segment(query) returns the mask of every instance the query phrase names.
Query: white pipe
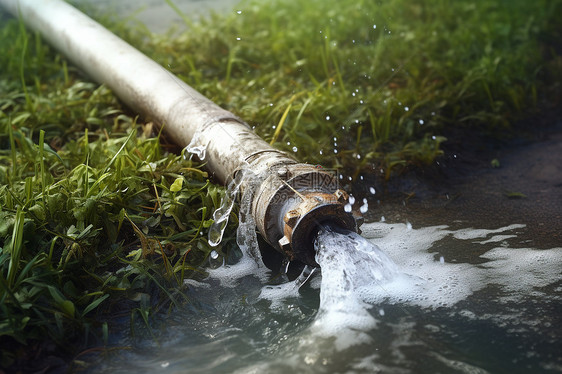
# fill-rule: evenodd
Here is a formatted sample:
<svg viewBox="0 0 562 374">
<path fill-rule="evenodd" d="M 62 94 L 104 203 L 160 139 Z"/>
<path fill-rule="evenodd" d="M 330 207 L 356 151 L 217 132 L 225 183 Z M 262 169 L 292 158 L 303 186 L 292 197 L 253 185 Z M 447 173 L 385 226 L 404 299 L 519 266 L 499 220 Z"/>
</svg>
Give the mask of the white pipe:
<svg viewBox="0 0 562 374">
<path fill-rule="evenodd" d="M 246 123 L 230 112 L 221 108 L 142 53 L 72 6 L 60 0 L 0 0 L 0 4 L 16 17 L 20 17 L 27 26 L 40 33 L 46 40 L 95 81 L 107 85 L 127 106 L 159 124 L 163 124 L 165 132 L 179 145 L 183 147 L 187 146 L 196 134 L 201 145 L 208 146 L 206 160 L 208 167 L 220 182 L 225 183 L 242 167 L 249 155 L 266 152 L 274 154 L 278 157 L 285 155 L 272 148 L 252 131 Z"/>
</svg>

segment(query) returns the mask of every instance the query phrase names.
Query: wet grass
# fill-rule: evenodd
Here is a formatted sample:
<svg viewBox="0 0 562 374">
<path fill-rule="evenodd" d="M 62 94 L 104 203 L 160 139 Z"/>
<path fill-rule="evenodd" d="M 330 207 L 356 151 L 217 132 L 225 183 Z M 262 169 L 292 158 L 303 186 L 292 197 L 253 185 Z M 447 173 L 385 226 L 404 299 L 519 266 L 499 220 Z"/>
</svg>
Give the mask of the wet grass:
<svg viewBox="0 0 562 374">
<path fill-rule="evenodd" d="M 28 360 L 30 352 L 45 350 L 54 343 L 64 353 L 72 355 L 89 346 L 106 344 L 112 332 L 111 317 L 117 312 L 131 313 L 131 318 L 139 317 L 148 324 L 150 316 L 160 310 L 186 301 L 182 293 L 183 279 L 202 273 L 201 265 L 211 250 L 205 239 L 213 210 L 220 202 L 224 189 L 209 182 L 206 172 L 182 155 L 167 152 L 151 123 L 142 122 L 126 111 L 108 89 L 88 81 L 33 33 L 27 32 L 14 20 L 0 28 L 0 57 L 3 68 L 0 74 L 0 335 L 1 367 L 7 367 L 15 362 Z"/>
<path fill-rule="evenodd" d="M 216 102 L 247 120 L 265 140 L 307 162 L 340 168 L 348 178 L 374 173 L 383 181 L 408 168 L 430 164 L 442 154 L 440 146 L 449 128 L 506 135 L 515 121 L 532 113 L 547 95 L 559 92 L 559 29 L 556 16 L 561 10 L 561 1 L 484 1 L 476 3 L 436 1 L 429 4 L 399 0 L 388 2 L 310 0 L 306 2 L 287 1 L 243 2 L 230 16 L 213 15 L 196 23 L 184 17 L 188 31 L 153 36 L 141 28 L 133 30 L 119 22 L 104 20 L 112 29 Z M 210 249 L 206 241 L 207 230 L 224 190 L 210 182 L 201 166 L 172 151 L 154 125 L 131 114 L 105 87 L 91 82 L 39 38 L 16 21 L 3 18 L 0 33 L 0 347 L 2 368 L 29 359 L 29 351 L 47 350 L 51 343 L 70 356 L 87 347 L 107 345 L 112 335 L 111 317 L 124 313 L 150 327 L 151 315 L 187 301 L 182 290 L 183 279 L 201 274 Z"/>
</svg>

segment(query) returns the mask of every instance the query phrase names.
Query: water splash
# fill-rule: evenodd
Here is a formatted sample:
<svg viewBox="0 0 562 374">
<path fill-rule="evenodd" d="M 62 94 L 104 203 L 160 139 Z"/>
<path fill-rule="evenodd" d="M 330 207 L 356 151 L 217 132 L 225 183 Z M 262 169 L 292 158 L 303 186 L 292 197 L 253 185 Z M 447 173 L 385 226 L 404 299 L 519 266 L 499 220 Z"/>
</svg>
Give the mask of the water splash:
<svg viewBox="0 0 562 374">
<path fill-rule="evenodd" d="M 317 268 L 306 265 L 299 276 L 295 280 L 286 282 L 278 285 L 270 285 L 264 286 L 261 290 L 259 297 L 261 299 L 269 300 L 271 304 L 270 308 L 273 310 L 282 311 L 287 299 L 290 298 L 298 298 L 300 295 L 299 291 L 302 286 L 309 281 L 316 272 Z"/>
<path fill-rule="evenodd" d="M 229 184 L 226 192 L 223 198 L 222 198 L 220 207 L 215 210 L 213 214 L 213 221 L 214 221 L 210 227 L 208 235 L 208 244 L 214 247 L 219 245 L 222 240 L 224 232 L 229 220 L 229 218 L 233 208 L 242 183 L 244 179 L 244 172 L 240 171 L 237 175 Z"/>
<path fill-rule="evenodd" d="M 249 275 L 253 275 L 264 281 L 267 277 L 267 270 L 261 258 L 257 238 L 255 221 L 251 213 L 252 201 L 258 186 L 263 182 L 264 176 L 258 175 L 246 168 L 237 172 L 234 180 L 229 184 L 226 195 L 221 202 L 221 206 L 213 214 L 214 221 L 209 230 L 209 237 L 208 241 L 211 246 L 218 246 L 221 241 L 232 210 L 238 196 L 243 188 L 242 196 L 240 200 L 239 221 L 237 232 L 237 244 L 242 253 L 242 257 L 235 265 L 227 265 L 214 269 L 209 270 L 209 276 L 219 279 L 222 285 L 235 288 L 240 278 Z"/>
<path fill-rule="evenodd" d="M 320 304 L 316 319 L 311 328 L 313 334 L 323 337 L 336 337 L 335 348 L 339 351 L 352 345 L 369 342 L 370 338 L 366 332 L 375 327 L 377 321 L 369 311 L 373 307 L 365 300 L 365 296 L 371 288 L 380 288 L 384 289 L 385 285 L 402 276 L 398 268 L 390 258 L 375 245 L 354 232 L 326 227 L 319 232 L 315 242 L 316 259 L 322 270 L 322 276 L 320 292 Z"/>
<path fill-rule="evenodd" d="M 201 143 L 200 138 L 201 133 L 200 131 L 196 131 L 189 144 L 185 147 L 185 151 L 191 154 L 195 154 L 200 160 L 204 160 L 206 156 L 206 151 L 207 145 Z"/>
</svg>

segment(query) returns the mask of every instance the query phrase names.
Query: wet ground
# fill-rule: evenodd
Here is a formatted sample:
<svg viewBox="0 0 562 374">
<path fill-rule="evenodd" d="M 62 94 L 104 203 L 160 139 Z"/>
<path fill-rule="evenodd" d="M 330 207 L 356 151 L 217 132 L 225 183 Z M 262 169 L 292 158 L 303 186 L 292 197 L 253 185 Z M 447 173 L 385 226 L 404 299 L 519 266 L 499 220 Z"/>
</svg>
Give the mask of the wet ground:
<svg viewBox="0 0 562 374">
<path fill-rule="evenodd" d="M 400 186 L 390 185 L 389 190 L 400 190 L 399 196 L 388 199 L 383 199 L 377 209 L 371 210 L 369 220 L 379 220 L 382 215 L 387 221 L 398 222 L 410 221 L 414 226 L 421 226 L 460 222 L 479 222 L 483 227 L 504 226 L 514 223 L 526 224 L 521 244 L 538 248 L 550 248 L 562 245 L 562 120 L 550 125 L 535 126 L 530 122 L 523 131 L 532 129 L 533 133 L 523 135 L 508 141 L 483 142 L 472 140 L 464 144 L 451 138 L 451 144 L 446 145 L 445 157 L 432 169 L 398 182 Z"/>
</svg>

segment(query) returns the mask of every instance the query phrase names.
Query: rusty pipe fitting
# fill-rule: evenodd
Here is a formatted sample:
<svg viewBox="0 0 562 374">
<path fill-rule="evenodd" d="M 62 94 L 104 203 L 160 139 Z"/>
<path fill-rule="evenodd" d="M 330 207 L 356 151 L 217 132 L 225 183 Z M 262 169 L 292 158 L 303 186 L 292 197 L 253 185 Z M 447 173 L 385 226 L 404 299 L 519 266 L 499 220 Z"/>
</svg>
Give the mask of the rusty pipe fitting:
<svg viewBox="0 0 562 374">
<path fill-rule="evenodd" d="M 318 266 L 315 260 L 314 241 L 316 234 L 323 224 L 329 223 L 358 233 L 360 217 L 346 211 L 345 206 L 348 202 L 348 194 L 338 188 L 337 175 L 333 172 L 319 169 L 307 164 L 293 164 L 291 165 L 282 165 L 270 172 L 256 192 L 253 203 L 253 215 L 258 229 L 267 242 L 291 260 L 297 260 L 312 266 Z"/>
</svg>

